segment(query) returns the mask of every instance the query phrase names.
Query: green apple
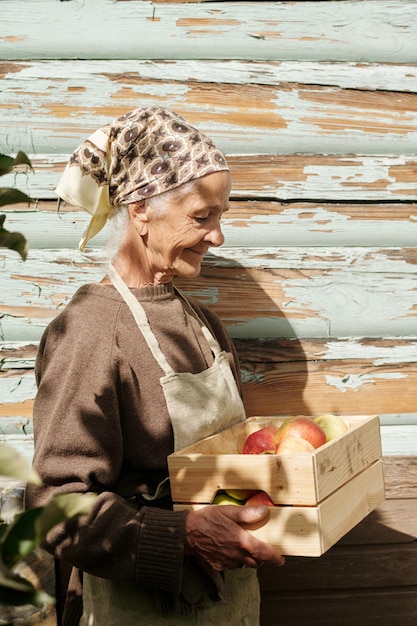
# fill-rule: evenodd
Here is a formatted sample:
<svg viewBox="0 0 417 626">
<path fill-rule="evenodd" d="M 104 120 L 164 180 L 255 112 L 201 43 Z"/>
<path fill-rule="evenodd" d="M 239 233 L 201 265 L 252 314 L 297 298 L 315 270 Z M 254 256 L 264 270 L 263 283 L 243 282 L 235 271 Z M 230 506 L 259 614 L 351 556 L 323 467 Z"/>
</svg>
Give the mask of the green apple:
<svg viewBox="0 0 417 626">
<path fill-rule="evenodd" d="M 319 425 L 325 431 L 326 435 L 326 440 L 329 441 L 338 437 L 348 431 L 348 426 L 342 418 L 336 415 L 332 414 L 323 414 L 314 418 L 314 422 Z"/>
<path fill-rule="evenodd" d="M 217 505 L 231 505 L 240 506 L 244 503 L 242 502 L 237 500 L 229 495 L 224 491 L 221 491 L 217 492 L 212 502 L 212 504 Z"/>
</svg>

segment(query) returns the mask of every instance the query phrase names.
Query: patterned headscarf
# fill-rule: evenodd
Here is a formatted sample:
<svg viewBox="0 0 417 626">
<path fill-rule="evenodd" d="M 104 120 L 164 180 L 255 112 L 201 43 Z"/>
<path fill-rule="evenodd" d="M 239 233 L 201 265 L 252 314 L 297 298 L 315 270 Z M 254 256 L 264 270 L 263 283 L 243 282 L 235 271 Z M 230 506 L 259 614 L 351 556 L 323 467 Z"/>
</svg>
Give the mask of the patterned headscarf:
<svg viewBox="0 0 417 626">
<path fill-rule="evenodd" d="M 83 250 L 87 242 L 102 229 L 115 206 L 143 200 L 179 186 L 187 182 L 217 171 L 229 170 L 224 156 L 209 138 L 186 122 L 179 114 L 162 107 L 150 107 L 131 111 L 95 132 L 73 152 L 56 189 L 57 195 L 74 206 L 81 207 L 93 216 L 78 246 Z"/>
</svg>

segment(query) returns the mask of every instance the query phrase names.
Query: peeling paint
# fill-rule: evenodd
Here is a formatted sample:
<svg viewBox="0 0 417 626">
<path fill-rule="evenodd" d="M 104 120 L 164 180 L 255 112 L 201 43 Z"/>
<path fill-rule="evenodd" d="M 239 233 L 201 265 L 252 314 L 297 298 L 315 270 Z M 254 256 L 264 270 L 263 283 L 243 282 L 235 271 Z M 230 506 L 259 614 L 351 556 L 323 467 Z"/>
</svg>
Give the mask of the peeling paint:
<svg viewBox="0 0 417 626">
<path fill-rule="evenodd" d="M 363 374 L 354 375 L 350 374 L 342 378 L 328 375 L 325 376 L 326 384 L 336 387 L 340 391 L 344 393 L 349 390 L 359 391 L 366 385 L 371 384 L 375 384 L 375 379 L 390 380 L 405 378 L 408 378 L 405 374 L 390 372 L 378 374 L 371 375 Z"/>
<path fill-rule="evenodd" d="M 18 2 L 2 0 L 3 48 L 0 53 L 7 54 L 10 43 L 14 43 L 13 58 L 78 58 L 86 55 L 86 41 L 89 58 L 103 58 L 102 40 L 106 39 L 106 54 L 111 58 L 134 58 L 137 54 L 137 23 L 147 21 L 148 27 L 141 35 L 141 53 L 146 58 L 181 58 L 188 57 L 213 58 L 220 57 L 284 60 L 380 61 L 414 63 L 416 59 L 415 39 L 416 19 L 414 2 L 405 0 L 400 3 L 380 0 L 371 11 L 369 7 L 372 2 L 304 3 L 302 12 L 296 2 L 263 2 L 261 13 L 256 2 L 246 2 L 239 6 L 238 19 L 235 3 L 218 3 L 222 10 L 217 13 L 208 10 L 204 3 L 162 3 L 156 5 L 158 20 L 151 20 L 155 15 L 155 7 L 149 2 L 137 2 L 133 21 L 131 2 L 104 2 L 100 0 L 78 3 L 75 10 L 72 2 L 55 3 L 38 1 L 36 13 L 32 11 L 32 2 L 22 0 Z M 244 38 L 246 32 L 270 33 L 272 40 Z M 100 26 L 102 37 L 90 36 Z M 56 23 L 65 23 L 65 29 L 56 29 Z"/>
<path fill-rule="evenodd" d="M 282 2 L 242 3 L 237 14 L 235 3 L 171 3 L 155 5 L 151 2 L 39 2 L 33 15 L 33 2 L 3 0 L 0 46 L 0 74 L 7 83 L 0 106 L 1 149 L 10 153 L 22 148 L 34 158 L 36 175 L 8 179 L 40 200 L 31 212 L 15 206 L 7 211 L 9 225 L 29 237 L 30 255 L 24 264 L 10 254 L 1 255 L 1 337 L 16 341 L 16 352 L 5 344 L 0 363 L 0 436 L 28 431 L 36 387 L 33 370 L 36 345 L 45 327 L 82 283 L 98 281 L 103 273 L 105 230 L 93 241 L 95 247 L 85 255 L 74 250 L 89 217 L 66 206 L 57 215 L 54 187 L 73 148 L 98 126 L 138 105 L 165 103 L 207 132 L 226 153 L 234 177 L 230 211 L 223 221 L 227 247 L 213 251 L 204 263 L 201 277 L 183 291 L 210 306 L 222 317 L 233 337 L 249 341 L 241 377 L 257 402 L 276 406 L 280 398 L 289 405 L 343 407 L 352 413 L 360 409 L 400 412 L 382 422 L 384 449 L 416 452 L 415 395 L 416 384 L 417 238 L 417 62 L 415 1 L 311 3 Z M 146 26 L 140 41 L 142 60 L 137 59 L 138 36 L 131 9 Z M 52 28 L 63 15 L 67 16 L 64 32 Z M 101 37 L 84 37 L 92 32 L 99 19 Z M 105 39 L 107 60 L 102 58 Z M 33 343 L 26 351 L 24 341 Z"/>
<path fill-rule="evenodd" d="M 241 370 L 241 379 L 243 384 L 256 383 L 262 382 L 263 378 L 265 377 L 261 374 L 254 371 L 253 372 L 243 368 Z"/>
<path fill-rule="evenodd" d="M 365 341 L 361 338 L 354 338 L 352 337 L 348 339 L 329 342 L 324 343 L 325 349 L 316 353 L 318 358 L 328 361 L 336 361 L 345 359 L 370 361 L 374 367 L 388 365 L 410 363 L 416 363 L 417 347 L 417 340 L 396 338 L 389 341 L 384 345 L 384 340 L 380 340 L 382 345 L 375 345 L 369 341 Z"/>
<path fill-rule="evenodd" d="M 215 287 L 208 288 L 204 288 L 197 291 L 192 288 L 191 289 L 188 285 L 182 289 L 187 296 L 197 298 L 199 302 L 207 306 L 214 305 L 219 302 L 219 289 Z"/>
</svg>

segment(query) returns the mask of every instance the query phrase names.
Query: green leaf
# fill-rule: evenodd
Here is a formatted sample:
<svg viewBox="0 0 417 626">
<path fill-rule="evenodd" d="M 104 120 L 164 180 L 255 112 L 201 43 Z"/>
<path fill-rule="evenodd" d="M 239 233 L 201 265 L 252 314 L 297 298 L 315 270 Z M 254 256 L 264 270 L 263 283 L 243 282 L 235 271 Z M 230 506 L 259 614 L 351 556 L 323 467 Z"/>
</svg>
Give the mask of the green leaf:
<svg viewBox="0 0 417 626">
<path fill-rule="evenodd" d="M 13 170 L 14 160 L 12 157 L 2 154 L 0 154 L 0 176 L 9 173 Z"/>
<path fill-rule="evenodd" d="M 62 494 L 54 497 L 46 506 L 28 510 L 18 515 L 0 540 L 0 568 L 2 563 L 7 567 L 11 568 L 28 555 L 41 543 L 51 528 L 76 516 L 89 513 L 96 498 L 96 494 Z"/>
<path fill-rule="evenodd" d="M 14 251 L 18 252 L 22 259 L 22 260 L 26 260 L 29 248 L 28 242 L 22 234 L 15 232 L 10 233 L 4 230 L 0 232 L 0 247 L 7 248 Z"/>
<path fill-rule="evenodd" d="M 9 525 L 8 529 L 2 537 L 0 544 L 0 568 L 3 564 L 7 568 L 11 568 L 31 553 L 39 544 L 42 538 L 36 527 L 36 521 L 42 513 L 42 507 L 30 509 L 16 516 L 13 522 Z"/>
<path fill-rule="evenodd" d="M 19 151 L 15 158 L 2 154 L 0 154 L 0 176 L 7 174 L 13 171 L 16 167 L 21 166 L 26 166 L 24 170 L 31 169 L 32 171 L 32 165 L 30 160 L 24 152 Z"/>
<path fill-rule="evenodd" d="M 52 605 L 56 602 L 50 595 L 43 591 L 38 590 L 28 581 L 10 572 L 0 570 L 0 604 L 5 604 L 11 606 L 22 606 L 28 604 L 33 604 L 42 607 L 46 605 Z"/>
<path fill-rule="evenodd" d="M 0 444 L 0 475 L 3 476 L 13 477 L 21 480 L 39 485 L 41 484 L 41 480 L 38 474 L 18 451 L 12 447 L 8 446 L 4 444 Z M 1 230 L 0 232 L 0 242 L 1 240 Z"/>
<path fill-rule="evenodd" d="M 10 232 L 2 227 L 4 220 L 2 218 L 0 225 L 0 247 L 7 248 L 18 252 L 23 260 L 26 260 L 28 252 L 29 247 L 28 243 L 26 239 L 21 233 L 15 232 Z M 1 216 L 3 218 L 6 216 Z"/>
<path fill-rule="evenodd" d="M 17 189 L 8 187 L 0 187 L 0 206 L 4 206 L 19 203 L 31 203 L 35 201 L 26 194 Z"/>
<path fill-rule="evenodd" d="M 14 165 L 17 166 L 24 165 L 28 166 L 28 168 L 32 170 L 32 166 L 31 162 L 29 158 L 23 151 L 19 151 L 16 156 L 14 160 Z"/>
</svg>

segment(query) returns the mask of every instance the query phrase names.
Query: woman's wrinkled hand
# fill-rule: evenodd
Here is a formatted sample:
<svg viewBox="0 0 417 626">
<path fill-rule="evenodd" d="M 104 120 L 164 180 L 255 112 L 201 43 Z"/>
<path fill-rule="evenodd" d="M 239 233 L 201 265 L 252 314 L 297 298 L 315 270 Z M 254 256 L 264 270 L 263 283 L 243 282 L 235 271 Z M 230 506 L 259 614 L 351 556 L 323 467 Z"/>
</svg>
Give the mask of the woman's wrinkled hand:
<svg viewBox="0 0 417 626">
<path fill-rule="evenodd" d="M 264 506 L 254 507 L 223 505 L 221 506 L 209 506 L 193 511 L 188 512 L 185 523 L 185 551 L 203 559 L 210 564 L 213 569 L 218 570 L 234 569 L 244 567 L 258 568 L 265 562 L 278 566 L 285 564 L 285 559 L 280 555 L 269 545 L 255 537 L 244 528 L 245 525 L 253 524 L 265 518 L 269 514 L 268 507 Z"/>
</svg>

